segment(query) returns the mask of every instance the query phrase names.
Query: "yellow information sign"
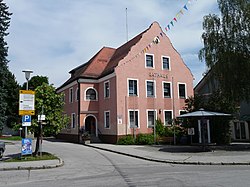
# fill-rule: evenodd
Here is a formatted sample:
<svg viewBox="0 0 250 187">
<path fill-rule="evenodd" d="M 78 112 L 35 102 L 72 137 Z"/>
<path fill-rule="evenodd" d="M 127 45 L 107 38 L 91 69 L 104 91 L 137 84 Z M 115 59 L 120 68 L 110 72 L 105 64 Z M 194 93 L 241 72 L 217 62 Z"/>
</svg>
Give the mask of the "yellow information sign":
<svg viewBox="0 0 250 187">
<path fill-rule="evenodd" d="M 19 93 L 19 115 L 35 115 L 35 92 L 31 90 L 20 90 Z"/>
</svg>

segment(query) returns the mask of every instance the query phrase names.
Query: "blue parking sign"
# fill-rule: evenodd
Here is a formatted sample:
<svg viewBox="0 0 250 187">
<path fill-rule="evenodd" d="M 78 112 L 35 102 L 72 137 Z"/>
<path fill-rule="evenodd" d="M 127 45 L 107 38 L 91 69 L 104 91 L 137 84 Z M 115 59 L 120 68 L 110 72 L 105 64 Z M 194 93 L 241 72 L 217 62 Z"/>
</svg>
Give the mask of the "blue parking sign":
<svg viewBox="0 0 250 187">
<path fill-rule="evenodd" d="M 31 115 L 25 115 L 23 116 L 22 117 L 22 126 L 31 126 Z"/>
</svg>

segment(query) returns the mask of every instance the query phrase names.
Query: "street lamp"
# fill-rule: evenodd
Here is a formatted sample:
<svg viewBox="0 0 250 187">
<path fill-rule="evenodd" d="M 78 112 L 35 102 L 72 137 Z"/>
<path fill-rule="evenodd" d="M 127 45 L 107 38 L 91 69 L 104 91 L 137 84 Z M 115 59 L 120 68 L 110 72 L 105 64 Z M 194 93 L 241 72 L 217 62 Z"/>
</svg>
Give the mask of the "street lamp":
<svg viewBox="0 0 250 187">
<path fill-rule="evenodd" d="M 34 72 L 31 70 L 22 70 L 24 71 L 21 71 L 25 73 L 25 77 L 27 81 L 26 88 L 27 91 L 28 89 L 28 82 L 30 78 L 30 74 Z"/>
<path fill-rule="evenodd" d="M 26 86 L 26 90 L 30 89 L 28 87 L 28 82 L 30 78 L 30 74 L 34 72 L 31 70 L 22 70 L 24 71 L 21 71 L 25 73 L 25 77 L 27 81 Z M 27 126 L 25 126 L 25 138 L 27 138 Z"/>
</svg>

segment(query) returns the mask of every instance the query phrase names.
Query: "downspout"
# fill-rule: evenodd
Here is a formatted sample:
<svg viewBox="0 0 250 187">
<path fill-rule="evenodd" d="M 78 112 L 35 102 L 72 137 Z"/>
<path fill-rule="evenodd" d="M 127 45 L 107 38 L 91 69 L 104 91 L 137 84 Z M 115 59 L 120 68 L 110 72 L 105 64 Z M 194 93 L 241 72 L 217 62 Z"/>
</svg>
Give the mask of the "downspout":
<svg viewBox="0 0 250 187">
<path fill-rule="evenodd" d="M 80 112 L 81 100 L 81 96 L 80 92 L 81 94 L 80 87 L 80 83 L 78 78 L 77 82 L 78 86 L 78 94 L 77 92 L 78 96 L 77 94 L 78 100 L 78 143 L 82 143 L 81 135 L 80 122 Z"/>
</svg>

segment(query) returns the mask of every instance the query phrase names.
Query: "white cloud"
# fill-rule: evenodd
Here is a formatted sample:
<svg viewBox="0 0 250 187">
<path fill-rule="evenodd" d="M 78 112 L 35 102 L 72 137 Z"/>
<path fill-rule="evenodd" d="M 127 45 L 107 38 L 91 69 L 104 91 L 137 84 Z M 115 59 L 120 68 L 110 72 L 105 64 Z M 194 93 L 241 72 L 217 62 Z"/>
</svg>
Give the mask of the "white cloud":
<svg viewBox="0 0 250 187">
<path fill-rule="evenodd" d="M 128 8 L 129 39 L 148 28 L 153 21 L 158 21 L 163 30 L 170 22 L 187 1 L 181 0 L 110 0 L 52 0 L 18 0 L 5 0 L 8 6 L 13 13 L 9 30 L 10 34 L 7 38 L 9 49 L 10 69 L 15 75 L 21 85 L 25 80 L 21 70 L 26 69 L 32 69 L 35 75 L 41 75 L 49 77 L 50 82 L 58 86 L 64 82 L 69 76 L 68 72 L 75 67 L 87 61 L 98 51 L 104 46 L 107 46 L 116 48 L 126 42 L 125 9 Z M 167 34 L 171 40 L 174 46 L 181 55 L 195 76 L 200 76 L 204 70 L 204 64 L 198 61 L 197 54 L 202 45 L 201 38 L 203 16 L 209 13 L 217 13 L 217 5 L 216 0 L 206 1 L 200 1 L 192 0 L 193 4 L 184 14 L 181 18 Z"/>
</svg>

